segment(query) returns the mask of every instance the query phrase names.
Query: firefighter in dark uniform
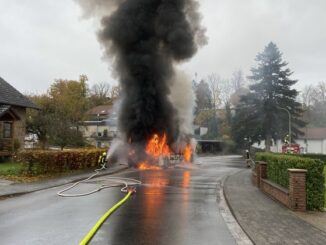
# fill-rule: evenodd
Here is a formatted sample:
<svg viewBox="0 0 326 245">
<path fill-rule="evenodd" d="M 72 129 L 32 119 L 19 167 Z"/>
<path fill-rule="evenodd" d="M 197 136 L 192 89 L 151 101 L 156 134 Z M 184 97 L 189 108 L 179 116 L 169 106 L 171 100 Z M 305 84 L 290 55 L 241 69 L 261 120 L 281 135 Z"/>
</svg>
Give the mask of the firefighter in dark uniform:
<svg viewBox="0 0 326 245">
<path fill-rule="evenodd" d="M 250 154 L 249 150 L 246 150 L 246 159 L 249 160 L 250 158 Z"/>
<path fill-rule="evenodd" d="M 250 167 L 250 161 L 251 161 L 250 157 L 250 153 L 248 149 L 246 151 L 246 161 L 247 167 Z"/>
</svg>

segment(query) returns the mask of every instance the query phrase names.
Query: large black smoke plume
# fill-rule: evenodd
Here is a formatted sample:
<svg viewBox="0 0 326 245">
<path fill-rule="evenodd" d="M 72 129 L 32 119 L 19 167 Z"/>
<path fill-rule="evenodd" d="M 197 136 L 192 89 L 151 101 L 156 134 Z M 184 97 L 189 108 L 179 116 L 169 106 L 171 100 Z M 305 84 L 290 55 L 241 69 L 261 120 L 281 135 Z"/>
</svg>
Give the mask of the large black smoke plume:
<svg viewBox="0 0 326 245">
<path fill-rule="evenodd" d="M 170 146 L 176 141 L 179 135 L 180 125 L 178 111 L 172 102 L 170 90 L 175 82 L 175 65 L 190 58 L 196 53 L 198 46 L 205 44 L 205 31 L 200 25 L 201 18 L 198 12 L 199 3 L 195 0 L 113 0 L 109 1 L 101 0 L 79 0 L 80 5 L 84 8 L 86 16 L 95 15 L 101 18 L 101 29 L 98 36 L 105 49 L 106 56 L 112 60 L 119 79 L 123 94 L 119 118 L 119 126 L 125 141 L 142 145 L 155 133 L 160 134 L 166 133 Z"/>
</svg>

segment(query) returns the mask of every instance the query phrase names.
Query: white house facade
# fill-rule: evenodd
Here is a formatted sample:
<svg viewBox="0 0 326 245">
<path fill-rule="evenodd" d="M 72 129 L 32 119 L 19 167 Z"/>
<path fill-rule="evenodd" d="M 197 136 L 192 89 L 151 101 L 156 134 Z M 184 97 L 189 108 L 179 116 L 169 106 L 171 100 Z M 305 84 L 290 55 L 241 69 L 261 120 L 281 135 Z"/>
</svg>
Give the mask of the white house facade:
<svg viewBox="0 0 326 245">
<path fill-rule="evenodd" d="M 301 130 L 305 134 L 300 136 L 295 141 L 295 143 L 300 145 L 301 153 L 325 154 L 326 154 L 326 128 L 302 128 Z M 275 141 L 277 142 L 273 142 L 271 149 L 272 152 L 282 152 L 282 148 L 283 142 L 280 140 Z M 253 144 L 253 147 L 264 149 L 265 147 L 265 142 L 263 141 L 258 145 L 257 143 Z"/>
</svg>

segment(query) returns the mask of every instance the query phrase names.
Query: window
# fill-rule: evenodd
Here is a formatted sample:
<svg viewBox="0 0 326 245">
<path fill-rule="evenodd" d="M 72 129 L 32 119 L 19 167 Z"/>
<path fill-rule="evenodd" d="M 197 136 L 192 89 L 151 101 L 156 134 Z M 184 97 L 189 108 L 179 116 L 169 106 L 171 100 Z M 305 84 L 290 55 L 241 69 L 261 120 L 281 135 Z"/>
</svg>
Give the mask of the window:
<svg viewBox="0 0 326 245">
<path fill-rule="evenodd" d="M 3 138 L 12 138 L 13 130 L 13 124 L 10 122 L 4 122 L 3 125 Z"/>
</svg>

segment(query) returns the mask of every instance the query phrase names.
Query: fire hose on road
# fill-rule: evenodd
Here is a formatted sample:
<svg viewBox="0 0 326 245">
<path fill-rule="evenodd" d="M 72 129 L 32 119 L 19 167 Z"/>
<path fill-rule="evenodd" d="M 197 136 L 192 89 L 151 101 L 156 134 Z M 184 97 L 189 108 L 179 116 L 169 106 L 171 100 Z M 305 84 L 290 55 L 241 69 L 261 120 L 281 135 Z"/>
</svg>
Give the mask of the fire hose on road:
<svg viewBox="0 0 326 245">
<path fill-rule="evenodd" d="M 89 232 L 79 244 L 80 245 L 87 245 L 91 240 L 96 233 L 111 214 L 115 212 L 118 208 L 126 202 L 134 192 L 134 190 L 130 190 L 126 196 L 111 208 L 101 217 Z"/>
<path fill-rule="evenodd" d="M 85 245 L 89 243 L 93 237 L 103 224 L 109 217 L 112 214 L 129 199 L 132 194 L 136 192 L 135 185 L 140 185 L 143 183 L 135 179 L 118 177 L 106 177 L 104 180 L 113 183 L 107 185 L 103 184 L 96 189 L 88 192 L 83 193 L 71 194 L 65 194 L 65 192 L 74 188 L 81 183 L 85 183 L 98 175 L 102 171 L 107 168 L 105 162 L 100 169 L 96 169 L 94 174 L 93 174 L 86 179 L 79 181 L 68 187 L 58 192 L 57 195 L 63 197 L 78 197 L 90 195 L 97 192 L 101 191 L 102 189 L 114 187 L 122 186 L 121 192 L 126 193 L 125 197 L 108 210 L 97 222 L 79 244 L 80 245 Z"/>
</svg>

